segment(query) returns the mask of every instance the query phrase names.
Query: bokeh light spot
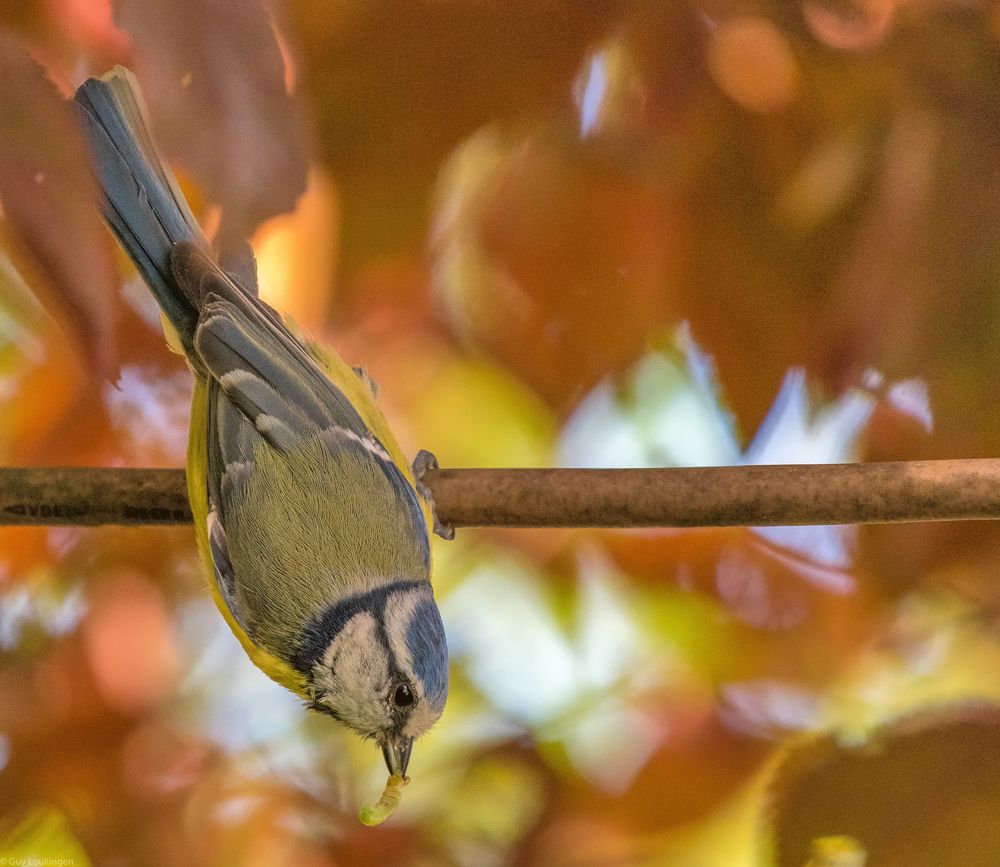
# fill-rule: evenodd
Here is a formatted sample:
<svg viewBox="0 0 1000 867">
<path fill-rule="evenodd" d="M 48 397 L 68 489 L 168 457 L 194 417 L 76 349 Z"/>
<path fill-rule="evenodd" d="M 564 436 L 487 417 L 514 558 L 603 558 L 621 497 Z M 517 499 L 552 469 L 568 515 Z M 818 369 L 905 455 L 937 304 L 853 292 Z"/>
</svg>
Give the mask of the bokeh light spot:
<svg viewBox="0 0 1000 867">
<path fill-rule="evenodd" d="M 740 17 L 721 23 L 713 33 L 709 53 L 709 67 L 714 80 L 726 95 L 745 109 L 759 113 L 772 113 L 786 108 L 794 99 L 798 91 L 800 75 L 797 63 L 787 39 L 771 22 L 759 17 Z"/>
<path fill-rule="evenodd" d="M 131 713 L 143 710 L 163 700 L 174 688 L 178 671 L 178 655 L 169 615 L 162 595 L 155 586 L 138 576 L 120 575 L 102 582 L 93 598 L 91 611 L 84 624 L 84 636 L 87 656 L 99 690 L 108 703 L 122 712 Z"/>
</svg>

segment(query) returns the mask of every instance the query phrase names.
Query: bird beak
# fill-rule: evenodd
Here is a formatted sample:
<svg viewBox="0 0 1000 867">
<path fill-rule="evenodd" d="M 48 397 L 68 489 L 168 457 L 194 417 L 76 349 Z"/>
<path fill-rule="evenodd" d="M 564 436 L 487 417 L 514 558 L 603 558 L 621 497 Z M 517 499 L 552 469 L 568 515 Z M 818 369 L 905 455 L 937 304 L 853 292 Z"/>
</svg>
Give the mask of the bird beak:
<svg viewBox="0 0 1000 867">
<path fill-rule="evenodd" d="M 391 775 L 405 776 L 412 749 L 413 738 L 388 733 L 381 747 L 386 765 Z"/>
</svg>

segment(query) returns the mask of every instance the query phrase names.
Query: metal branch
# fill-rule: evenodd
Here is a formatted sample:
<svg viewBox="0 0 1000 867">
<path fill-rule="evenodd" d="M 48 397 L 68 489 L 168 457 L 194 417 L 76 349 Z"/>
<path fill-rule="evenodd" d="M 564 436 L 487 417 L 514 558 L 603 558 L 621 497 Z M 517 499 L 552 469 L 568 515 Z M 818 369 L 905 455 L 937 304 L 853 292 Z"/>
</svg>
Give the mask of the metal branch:
<svg viewBox="0 0 1000 867">
<path fill-rule="evenodd" d="M 430 469 L 422 479 L 433 495 L 440 521 L 453 526 L 554 527 L 683 527 L 877 523 L 1000 518 L 1000 458 L 887 463 L 650 469 Z M 191 522 L 182 470 L 71 468 L 0 468 L 0 525 L 116 525 L 177 524 Z"/>
</svg>

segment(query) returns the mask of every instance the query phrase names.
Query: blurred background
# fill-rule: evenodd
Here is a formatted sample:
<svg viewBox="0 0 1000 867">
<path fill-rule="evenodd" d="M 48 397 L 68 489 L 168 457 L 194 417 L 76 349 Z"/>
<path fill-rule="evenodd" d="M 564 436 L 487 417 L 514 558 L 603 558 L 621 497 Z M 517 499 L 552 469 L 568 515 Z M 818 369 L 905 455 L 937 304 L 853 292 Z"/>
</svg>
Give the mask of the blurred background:
<svg viewBox="0 0 1000 867">
<path fill-rule="evenodd" d="M 84 78 L 124 62 L 142 81 L 159 143 L 217 244 L 252 237 L 265 298 L 378 381 L 383 405 L 408 454 L 429 447 L 445 466 L 655 466 L 996 456 L 1000 411 L 991 372 L 1000 367 L 1000 3 L 993 0 L 694 0 L 689 3 L 449 0 L 202 0 L 30 0 L 0 6 L 0 460 L 5 465 L 182 466 L 191 376 L 163 344 L 154 304 L 100 223 L 81 142 L 65 99 Z M 415 749 L 409 786 L 396 817 L 375 831 L 356 821 L 385 781 L 380 755 L 314 715 L 249 664 L 208 599 L 190 528 L 0 529 L 0 856 L 101 865 L 783 865 L 995 865 L 1000 862 L 1000 527 L 973 523 L 882 527 L 607 532 L 463 530 L 452 543 L 435 540 L 435 578 L 454 658 L 446 717 Z"/>
</svg>

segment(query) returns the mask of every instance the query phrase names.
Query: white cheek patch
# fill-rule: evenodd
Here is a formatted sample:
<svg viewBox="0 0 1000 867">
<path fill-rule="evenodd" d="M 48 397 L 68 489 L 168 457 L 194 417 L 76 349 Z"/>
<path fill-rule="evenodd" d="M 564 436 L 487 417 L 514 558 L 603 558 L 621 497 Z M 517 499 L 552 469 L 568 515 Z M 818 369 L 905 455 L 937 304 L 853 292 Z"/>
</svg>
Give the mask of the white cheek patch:
<svg viewBox="0 0 1000 867">
<path fill-rule="evenodd" d="M 402 731 L 405 736 L 418 737 L 423 734 L 440 718 L 443 708 L 433 708 L 425 698 L 422 681 L 415 674 L 413 661 L 406 638 L 417 607 L 433 599 L 430 586 L 422 585 L 393 593 L 387 600 L 385 611 L 386 630 L 397 665 L 413 686 L 417 700 Z"/>
<path fill-rule="evenodd" d="M 438 721 L 442 714 L 444 708 L 435 708 L 425 701 L 420 701 L 414 708 L 408 719 L 403 731 L 404 736 L 416 738 L 422 736 Z"/>
<path fill-rule="evenodd" d="M 372 734 L 389 726 L 391 719 L 384 698 L 389 692 L 388 658 L 379 636 L 378 624 L 372 614 L 364 612 L 352 617 L 327 648 L 314 669 L 313 682 L 324 702 L 332 708 L 344 722 L 359 731 Z"/>
</svg>

